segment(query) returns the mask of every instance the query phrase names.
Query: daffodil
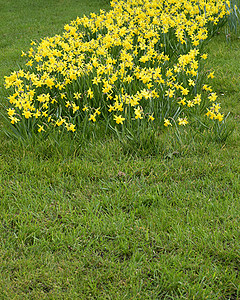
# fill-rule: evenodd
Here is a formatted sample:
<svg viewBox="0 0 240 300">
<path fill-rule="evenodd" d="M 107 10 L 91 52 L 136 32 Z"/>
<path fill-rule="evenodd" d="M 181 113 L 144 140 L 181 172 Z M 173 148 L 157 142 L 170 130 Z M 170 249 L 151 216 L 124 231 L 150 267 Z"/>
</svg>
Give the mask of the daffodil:
<svg viewBox="0 0 240 300">
<path fill-rule="evenodd" d="M 178 118 L 178 123 L 181 127 L 181 125 L 186 126 L 184 125 L 188 124 L 188 122 L 186 118 Z"/>
<path fill-rule="evenodd" d="M 46 131 L 45 130 L 44 128 L 43 125 L 39 125 L 38 123 L 39 129 L 38 127 L 38 132 Z"/>
<path fill-rule="evenodd" d="M 223 117 L 216 102 L 217 96 L 212 90 L 212 86 L 202 85 L 203 94 L 198 93 L 201 60 L 207 59 L 207 54 L 200 52 L 202 44 L 208 35 L 207 25 L 211 24 L 215 26 L 228 14 L 225 1 L 203 1 L 187 0 L 153 1 L 128 0 L 124 1 L 111 1 L 111 11 L 106 12 L 102 10 L 98 15 L 94 13 L 72 21 L 64 26 L 63 34 L 42 39 L 39 43 L 33 41 L 29 50 L 21 55 L 27 57 L 26 67 L 5 77 L 5 87 L 14 91 L 8 98 L 11 107 L 6 111 L 13 125 L 20 121 L 16 117 L 17 113 L 27 119 L 33 117 L 41 119 L 47 118 L 49 126 L 63 126 L 74 133 L 76 124 L 72 124 L 73 120 L 83 120 L 85 116 L 83 112 L 90 111 L 88 119 L 96 123 L 98 115 L 103 114 L 105 119 L 114 111 L 113 119 L 118 124 L 124 124 L 125 118 L 121 115 L 134 119 L 142 119 L 148 115 L 148 121 L 160 118 L 160 115 L 170 116 L 164 120 L 164 126 L 172 126 L 173 117 L 180 108 L 191 116 L 191 110 L 196 112 L 196 105 L 206 105 L 211 103 L 207 111 L 208 117 L 221 121 Z M 179 125 L 185 125 L 189 122 L 185 118 L 176 119 Z M 215 73 L 211 71 L 206 77 L 213 78 Z M 144 111 L 153 111 L 154 113 L 150 115 Z"/>
<path fill-rule="evenodd" d="M 116 116 L 118 115 L 114 115 L 114 120 L 115 120 L 117 124 L 123 124 L 123 121 L 126 119 L 121 116 L 123 115 L 120 115 Z"/>
<path fill-rule="evenodd" d="M 172 125 L 169 119 L 164 118 L 164 125 L 165 127 L 169 126 L 173 126 Z"/>
<path fill-rule="evenodd" d="M 154 119 L 153 114 L 149 115 L 148 121 L 151 121 L 149 120 L 154 121 L 155 117 Z"/>
</svg>

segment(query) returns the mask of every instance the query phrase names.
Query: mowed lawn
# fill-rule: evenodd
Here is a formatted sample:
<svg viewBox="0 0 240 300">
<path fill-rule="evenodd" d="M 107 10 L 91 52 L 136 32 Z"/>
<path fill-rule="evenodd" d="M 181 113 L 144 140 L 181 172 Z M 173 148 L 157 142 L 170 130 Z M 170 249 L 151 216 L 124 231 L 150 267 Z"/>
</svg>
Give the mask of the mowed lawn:
<svg viewBox="0 0 240 300">
<path fill-rule="evenodd" d="M 68 138 L 57 144 L 51 140 L 27 144 L 8 138 L 4 133 L 7 125 L 0 114 L 0 299 L 232 299 L 240 299 L 240 96 L 240 45 L 239 34 L 231 34 L 231 40 L 226 39 L 226 32 L 224 28 L 205 46 L 209 56 L 205 70 L 215 70 L 215 77 L 210 84 L 217 93 L 225 114 L 229 113 L 229 126 L 235 126 L 235 130 L 225 143 L 217 143 L 201 136 L 191 139 L 184 132 L 178 144 L 168 132 L 160 134 L 158 142 L 139 148 L 131 142 L 120 142 L 115 135 L 93 137 L 81 144 Z M 31 1 L 27 0 L 6 1 L 0 0 L 0 91 L 1 103 L 6 103 L 3 77 L 23 64 L 21 50 L 27 51 L 31 41 L 61 33 L 64 25 L 79 16 L 104 9 L 110 9 L 108 1 L 102 0 Z"/>
</svg>

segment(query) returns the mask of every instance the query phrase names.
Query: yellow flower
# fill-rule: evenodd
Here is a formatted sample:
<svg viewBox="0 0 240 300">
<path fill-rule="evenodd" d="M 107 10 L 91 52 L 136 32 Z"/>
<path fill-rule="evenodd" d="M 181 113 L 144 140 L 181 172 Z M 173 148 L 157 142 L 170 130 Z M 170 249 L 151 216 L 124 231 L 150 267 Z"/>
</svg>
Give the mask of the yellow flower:
<svg viewBox="0 0 240 300">
<path fill-rule="evenodd" d="M 75 103 L 73 103 L 72 108 L 73 109 L 73 113 L 75 113 L 78 109 L 79 111 L 79 106 L 76 106 Z"/>
<path fill-rule="evenodd" d="M 96 121 L 96 114 L 91 114 L 89 117 L 89 121 L 97 122 Z"/>
<path fill-rule="evenodd" d="M 182 92 L 181 90 L 182 95 L 188 95 L 189 91 L 187 88 L 182 88 Z"/>
<path fill-rule="evenodd" d="M 215 117 L 216 120 L 219 120 L 220 123 L 223 119 L 224 117 L 224 114 L 218 113 Z"/>
<path fill-rule="evenodd" d="M 122 111 L 123 111 L 123 103 L 119 103 L 117 100 L 114 106 L 115 110 Z"/>
<path fill-rule="evenodd" d="M 18 122 L 20 120 L 18 118 L 11 116 L 10 119 L 11 119 L 11 123 L 14 124 Z"/>
<path fill-rule="evenodd" d="M 92 99 L 94 95 L 92 90 L 91 89 L 90 87 L 87 92 L 88 97 L 91 99 Z"/>
<path fill-rule="evenodd" d="M 136 108 L 134 109 L 135 115 L 135 119 L 143 119 L 142 115 L 143 111 L 139 106 L 138 106 L 137 110 Z"/>
<path fill-rule="evenodd" d="M 165 119 L 164 117 L 164 125 L 165 127 L 170 126 L 172 126 L 171 121 L 170 123 L 169 119 Z"/>
<path fill-rule="evenodd" d="M 98 84 L 100 81 L 100 79 L 99 81 L 97 77 L 94 77 L 93 81 L 92 79 L 93 84 L 98 85 Z"/>
<path fill-rule="evenodd" d="M 57 120 L 56 123 L 57 126 L 61 126 L 65 121 L 64 119 L 59 119 L 61 120 Z"/>
<path fill-rule="evenodd" d="M 48 104 L 46 103 L 44 103 L 42 107 L 42 108 L 47 109 L 48 109 Z"/>
<path fill-rule="evenodd" d="M 195 98 L 193 99 L 193 103 L 196 104 L 200 105 L 201 101 L 201 94 L 197 94 Z"/>
<path fill-rule="evenodd" d="M 205 115 L 208 117 L 210 117 L 210 116 L 212 113 L 209 109 Z"/>
<path fill-rule="evenodd" d="M 75 132 L 76 131 L 75 126 L 77 125 L 72 124 L 68 124 L 67 129 L 69 131 Z"/>
<path fill-rule="evenodd" d="M 32 66 L 33 64 L 33 60 L 29 60 L 26 64 L 28 66 Z"/>
<path fill-rule="evenodd" d="M 54 99 L 52 99 L 51 104 L 55 104 L 53 103 L 58 102 Z"/>
<path fill-rule="evenodd" d="M 220 104 L 215 104 L 213 103 L 212 109 L 217 113 L 218 113 L 221 107 L 220 108 Z"/>
<path fill-rule="evenodd" d="M 202 89 L 206 91 L 212 92 L 211 86 L 207 86 L 206 84 L 204 85 L 203 85 Z"/>
<path fill-rule="evenodd" d="M 37 109 L 36 113 L 33 114 L 36 119 L 41 116 L 41 112 L 38 110 Z"/>
<path fill-rule="evenodd" d="M 10 117 L 14 115 L 15 113 L 15 109 L 11 108 L 7 109 L 7 112 Z"/>
<path fill-rule="evenodd" d="M 30 118 L 32 115 L 32 113 L 28 110 L 26 111 L 24 111 L 23 114 L 26 119 Z"/>
<path fill-rule="evenodd" d="M 95 112 L 96 114 L 100 115 L 102 113 L 99 111 L 100 107 L 96 109 Z"/>
<path fill-rule="evenodd" d="M 78 100 L 79 99 L 81 98 L 81 94 L 77 92 L 78 93 L 74 93 L 74 98 Z"/>
<path fill-rule="evenodd" d="M 110 112 L 115 110 L 115 106 L 109 105 L 109 107 L 108 111 Z"/>
<path fill-rule="evenodd" d="M 85 111 L 89 110 L 88 109 L 88 108 L 85 104 L 82 110 Z"/>
<path fill-rule="evenodd" d="M 214 102 L 217 98 L 217 97 L 216 93 L 211 93 L 208 97 L 208 99 L 212 102 Z"/>
<path fill-rule="evenodd" d="M 209 74 L 207 77 L 213 79 L 214 77 L 214 71 L 210 73 Z"/>
<path fill-rule="evenodd" d="M 71 106 L 70 102 L 68 101 L 67 101 L 65 106 L 68 108 L 70 106 Z"/>
<path fill-rule="evenodd" d="M 191 79 L 188 79 L 189 86 L 195 86 L 195 82 Z"/>
<path fill-rule="evenodd" d="M 174 90 L 168 89 L 170 90 L 166 91 L 165 96 L 169 96 L 167 97 L 172 98 L 174 95 Z"/>
<path fill-rule="evenodd" d="M 50 90 L 54 85 L 54 80 L 51 78 L 47 78 L 45 82 L 45 83 L 49 88 L 50 86 Z"/>
<path fill-rule="evenodd" d="M 43 125 L 40 125 L 38 124 L 39 127 L 38 132 L 45 131 Z"/>
<path fill-rule="evenodd" d="M 152 121 L 156 118 L 153 117 L 153 113 L 152 115 L 149 115 L 148 121 L 152 120 L 150 121 Z"/>
<path fill-rule="evenodd" d="M 189 107 L 193 107 L 194 105 L 193 101 L 189 100 L 187 102 L 187 106 Z"/>
<path fill-rule="evenodd" d="M 184 98 L 182 99 L 177 103 L 179 104 L 186 105 L 186 98 Z"/>
<path fill-rule="evenodd" d="M 123 121 L 126 119 L 124 118 L 120 115 L 119 116 L 115 115 L 114 116 L 114 120 L 115 120 L 117 124 L 123 124 Z"/>
<path fill-rule="evenodd" d="M 178 124 L 181 125 L 186 126 L 184 125 L 188 124 L 188 122 L 186 118 L 178 118 Z"/>
</svg>

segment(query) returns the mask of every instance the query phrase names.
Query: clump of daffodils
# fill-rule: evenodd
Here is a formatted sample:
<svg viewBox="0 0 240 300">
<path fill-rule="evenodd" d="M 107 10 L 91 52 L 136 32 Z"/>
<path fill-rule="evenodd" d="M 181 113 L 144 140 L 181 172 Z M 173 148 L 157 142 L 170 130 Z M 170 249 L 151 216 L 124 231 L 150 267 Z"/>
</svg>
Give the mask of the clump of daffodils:
<svg viewBox="0 0 240 300">
<path fill-rule="evenodd" d="M 202 53 L 202 44 L 208 37 L 208 30 L 223 20 L 229 12 L 226 8 L 226 1 L 200 0 L 128 0 L 111 2 L 112 9 L 107 12 L 101 10 L 98 14 L 93 13 L 88 17 L 78 18 L 65 26 L 63 34 L 45 38 L 37 43 L 33 41 L 28 52 L 21 54 L 27 58 L 26 66 L 5 78 L 5 87 L 13 91 L 8 98 L 10 104 L 7 113 L 12 124 L 17 127 L 23 119 L 34 119 L 35 130 L 39 132 L 49 130 L 54 127 L 72 132 L 78 130 L 83 120 L 94 123 L 101 119 L 107 121 L 115 126 L 127 126 L 134 123 L 163 125 L 167 127 L 176 124 L 183 126 L 190 124 L 192 115 L 203 113 L 209 118 L 221 122 L 224 117 L 220 110 L 220 105 L 217 101 L 217 96 L 208 85 L 204 84 L 200 81 L 201 66 L 208 54 Z M 213 72 L 208 74 L 209 79 L 214 77 Z"/>
</svg>

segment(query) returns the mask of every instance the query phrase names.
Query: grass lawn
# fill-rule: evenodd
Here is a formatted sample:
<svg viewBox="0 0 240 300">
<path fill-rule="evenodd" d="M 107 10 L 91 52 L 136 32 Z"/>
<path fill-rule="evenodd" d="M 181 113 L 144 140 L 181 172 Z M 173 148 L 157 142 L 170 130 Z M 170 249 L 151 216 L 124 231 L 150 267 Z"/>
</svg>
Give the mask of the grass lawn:
<svg viewBox="0 0 240 300">
<path fill-rule="evenodd" d="M 0 281 L 1 299 L 229 299 L 240 299 L 240 124 L 240 41 L 238 35 L 232 35 L 230 43 L 226 41 L 224 29 L 205 46 L 209 55 L 206 70 L 215 69 L 215 76 L 211 84 L 218 95 L 225 113 L 230 112 L 229 123 L 235 126 L 235 131 L 224 144 L 198 138 L 190 141 L 183 133 L 181 145 L 172 141 L 167 133 L 161 135 L 163 141 L 136 151 L 134 144 L 121 143 L 115 136 L 92 138 L 80 147 L 68 138 L 57 146 L 49 141 L 26 145 L 6 137 L 3 132 L 5 124 L 0 118 Z M 104 0 L 93 0 L 90 4 L 85 0 L 49 1 L 37 0 L 33 2 L 28 0 L 0 1 L 0 92 L 1 102 L 4 102 L 3 77 L 22 64 L 21 51 L 29 48 L 30 41 L 60 33 L 64 25 L 76 17 L 101 9 L 109 9 L 108 2 Z"/>
</svg>

